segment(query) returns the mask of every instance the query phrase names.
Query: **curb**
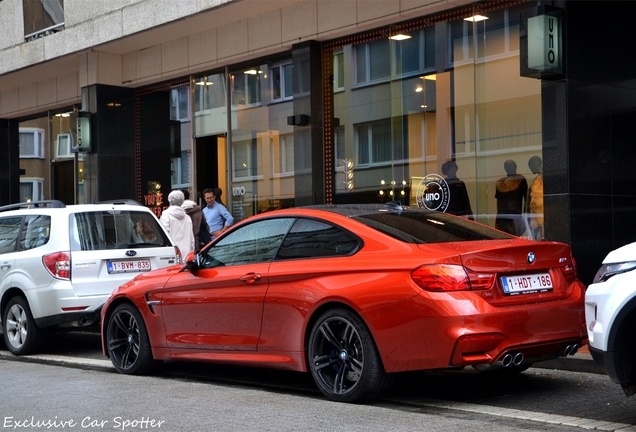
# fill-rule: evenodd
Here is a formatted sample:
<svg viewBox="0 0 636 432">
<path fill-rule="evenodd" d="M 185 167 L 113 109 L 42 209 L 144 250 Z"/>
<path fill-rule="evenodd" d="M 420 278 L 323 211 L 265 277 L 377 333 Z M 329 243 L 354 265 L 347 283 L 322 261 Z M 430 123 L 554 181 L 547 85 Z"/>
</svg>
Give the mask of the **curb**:
<svg viewBox="0 0 636 432">
<path fill-rule="evenodd" d="M 86 369 L 90 369 L 106 371 L 115 371 L 110 360 L 103 360 L 87 358 L 56 355 L 36 355 L 16 356 L 9 352 L 0 350 L 0 359 L 12 361 L 23 361 Z M 583 352 L 579 352 L 572 356 L 558 358 L 535 363 L 532 367 L 535 368 L 559 370 L 588 373 L 600 374 L 604 375 L 605 373 L 594 361 L 588 351 L 583 348 Z"/>
</svg>

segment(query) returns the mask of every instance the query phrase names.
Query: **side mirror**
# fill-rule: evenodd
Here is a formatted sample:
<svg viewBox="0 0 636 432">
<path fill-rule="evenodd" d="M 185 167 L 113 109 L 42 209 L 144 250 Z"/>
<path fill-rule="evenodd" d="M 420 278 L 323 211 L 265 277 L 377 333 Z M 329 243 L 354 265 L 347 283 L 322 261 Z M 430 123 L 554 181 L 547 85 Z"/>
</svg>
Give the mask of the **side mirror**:
<svg viewBox="0 0 636 432">
<path fill-rule="evenodd" d="M 194 251 L 189 253 L 186 257 L 185 263 L 184 266 L 184 270 L 196 271 L 200 268 L 201 262 L 202 259 L 200 254 Z"/>
</svg>

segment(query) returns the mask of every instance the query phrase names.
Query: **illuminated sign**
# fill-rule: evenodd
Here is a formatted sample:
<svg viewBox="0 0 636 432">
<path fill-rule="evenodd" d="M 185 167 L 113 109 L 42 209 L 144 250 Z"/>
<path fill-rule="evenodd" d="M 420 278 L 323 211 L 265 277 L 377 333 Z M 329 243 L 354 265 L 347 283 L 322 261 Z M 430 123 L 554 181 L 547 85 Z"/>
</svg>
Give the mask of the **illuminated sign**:
<svg viewBox="0 0 636 432">
<path fill-rule="evenodd" d="M 555 16 L 546 14 L 528 18 L 528 68 L 540 71 L 545 71 L 562 73 L 562 62 L 561 21 L 560 16 Z"/>
</svg>

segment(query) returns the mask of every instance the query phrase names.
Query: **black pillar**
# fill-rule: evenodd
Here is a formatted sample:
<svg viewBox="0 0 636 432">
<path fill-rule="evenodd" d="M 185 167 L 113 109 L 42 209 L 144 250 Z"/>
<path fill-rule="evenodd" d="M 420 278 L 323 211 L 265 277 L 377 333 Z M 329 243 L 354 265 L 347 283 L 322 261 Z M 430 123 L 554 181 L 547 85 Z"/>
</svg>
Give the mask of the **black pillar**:
<svg viewBox="0 0 636 432">
<path fill-rule="evenodd" d="M 19 164 L 19 122 L 16 120 L 0 119 L 0 159 L 0 206 L 19 202 L 20 167 Z"/>
<path fill-rule="evenodd" d="M 295 44 L 292 49 L 292 57 L 294 73 L 294 98 L 293 102 L 294 146 L 295 198 L 295 205 L 325 204 L 326 196 L 326 177 L 333 174 L 325 172 L 324 122 L 324 111 L 322 59 L 322 48 L 320 43 L 312 41 Z"/>
<path fill-rule="evenodd" d="M 82 110 L 91 112 L 91 152 L 84 154 L 85 202 L 93 202 L 116 199 L 137 199 L 136 182 L 136 164 L 135 117 L 134 90 L 115 86 L 96 84 L 83 89 L 83 103 Z"/>
<path fill-rule="evenodd" d="M 636 46 L 620 42 L 630 40 L 633 32 L 631 19 L 636 10 L 636 2 L 560 1 L 554 4 L 565 9 L 564 27 L 565 79 L 554 81 L 544 81 L 542 87 L 545 231 L 546 239 L 569 242 L 578 265 L 581 281 L 590 284 L 604 257 L 610 250 L 636 240 L 636 226 L 633 222 L 636 211 L 636 172 L 633 162 L 636 158 L 634 127 L 636 123 L 636 72 L 630 59 L 636 57 Z M 589 17 L 594 17 L 592 29 Z"/>
</svg>

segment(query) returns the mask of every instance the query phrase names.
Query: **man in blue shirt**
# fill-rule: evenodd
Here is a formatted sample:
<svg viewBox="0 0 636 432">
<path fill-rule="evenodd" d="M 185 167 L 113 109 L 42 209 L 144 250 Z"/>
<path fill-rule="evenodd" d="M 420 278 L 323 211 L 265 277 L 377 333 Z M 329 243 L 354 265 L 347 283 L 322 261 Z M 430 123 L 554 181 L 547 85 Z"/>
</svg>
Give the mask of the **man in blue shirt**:
<svg viewBox="0 0 636 432">
<path fill-rule="evenodd" d="M 216 238 L 233 224 L 234 220 L 231 214 L 223 204 L 221 200 L 221 196 L 222 192 L 220 188 L 208 188 L 203 191 L 203 195 L 207 205 L 202 211 L 206 218 L 212 238 Z"/>
</svg>

